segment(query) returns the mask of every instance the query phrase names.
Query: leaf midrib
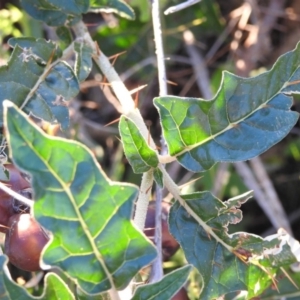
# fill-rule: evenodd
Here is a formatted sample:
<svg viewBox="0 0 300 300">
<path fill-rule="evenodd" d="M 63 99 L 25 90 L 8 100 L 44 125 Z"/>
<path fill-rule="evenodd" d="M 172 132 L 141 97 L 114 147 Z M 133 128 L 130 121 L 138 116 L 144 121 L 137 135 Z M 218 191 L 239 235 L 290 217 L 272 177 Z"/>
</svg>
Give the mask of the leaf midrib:
<svg viewBox="0 0 300 300">
<path fill-rule="evenodd" d="M 242 118 L 233 123 L 229 121 L 227 116 L 227 118 L 229 125 L 222 130 L 215 134 L 213 134 L 208 137 L 200 142 L 197 143 L 192 145 L 186 146 L 185 145 L 185 149 L 173 155 L 176 156 L 174 157 L 180 156 L 198 147 L 199 147 L 212 140 L 215 140 L 215 138 L 221 135 L 231 129 L 235 127 L 235 125 L 239 126 L 238 125 L 258 111 L 264 107 L 266 107 L 266 104 L 276 97 L 278 95 L 282 93 L 281 90 L 285 87 L 286 81 L 282 88 L 281 87 L 279 91 L 273 95 L 270 99 L 267 100 L 250 113 Z M 179 134 L 181 138 L 182 143 L 185 144 L 181 136 L 181 131 L 178 129 Z M 289 80 L 292 76 L 296 71 L 294 71 L 290 77 Z M 169 115 L 173 118 L 171 114 Z"/>
<path fill-rule="evenodd" d="M 19 130 L 19 127 L 15 125 L 15 129 L 16 127 L 17 131 L 22 138 L 27 144 L 32 151 L 36 154 L 47 167 L 49 171 L 52 175 L 61 185 L 68 197 L 73 206 L 78 217 L 79 222 L 89 241 L 91 245 L 95 255 L 102 266 L 109 281 L 111 285 L 111 288 L 115 288 L 114 282 L 112 277 L 103 259 L 101 254 L 98 250 L 93 238 L 88 229 L 88 227 L 81 215 L 81 214 L 78 207 L 77 209 L 76 203 L 72 194 L 70 190 L 67 186 L 56 174 L 47 161 L 44 160 L 35 149 L 32 144 L 28 141 L 21 130 Z M 35 129 L 45 138 L 44 134 L 40 129 L 36 127 Z M 50 139 L 54 140 L 53 138 Z"/>
<path fill-rule="evenodd" d="M 152 166 L 144 159 L 139 150 L 139 149 L 143 149 L 142 148 L 138 148 L 137 143 L 136 143 L 134 138 L 134 134 L 133 134 L 131 129 L 127 122 L 126 123 L 127 127 L 129 131 L 132 142 L 132 143 L 134 146 L 140 158 L 147 166 L 151 168 Z M 154 150 L 150 148 L 146 142 L 146 141 L 142 135 L 140 135 L 140 139 L 141 137 L 145 143 L 148 147 L 148 149 L 146 150 L 150 151 L 148 152 L 153 151 L 152 155 L 153 154 L 157 155 L 156 154 Z"/>
</svg>

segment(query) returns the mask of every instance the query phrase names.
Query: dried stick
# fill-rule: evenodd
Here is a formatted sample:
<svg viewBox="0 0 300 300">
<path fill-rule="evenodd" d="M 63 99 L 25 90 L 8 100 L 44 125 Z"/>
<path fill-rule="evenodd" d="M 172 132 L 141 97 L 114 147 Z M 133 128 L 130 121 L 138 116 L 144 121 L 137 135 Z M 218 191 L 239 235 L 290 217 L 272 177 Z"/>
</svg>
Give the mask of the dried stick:
<svg viewBox="0 0 300 300">
<path fill-rule="evenodd" d="M 272 213 L 272 217 L 276 219 L 277 226 L 274 227 L 277 229 L 281 227 L 285 229 L 288 233 L 292 235 L 292 231 L 286 214 L 283 208 L 279 198 L 271 181 L 266 171 L 260 158 L 257 157 L 251 160 L 250 159 L 250 164 L 254 173 L 267 197 L 269 209 Z"/>
<path fill-rule="evenodd" d="M 206 64 L 204 60 L 195 46 L 195 38 L 193 34 L 190 30 L 186 30 L 183 34 L 183 39 L 185 43 L 185 47 L 190 57 L 190 59 L 193 63 L 192 65 L 196 79 L 196 80 L 198 87 L 202 94 L 204 98 L 209 99 L 213 98 L 212 97 L 212 92 L 210 88 L 210 83 L 208 71 L 206 67 Z"/>
<path fill-rule="evenodd" d="M 265 193 L 264 192 L 258 183 L 250 167 L 244 162 L 239 162 L 234 164 L 234 166 L 237 172 L 242 178 L 244 182 L 244 183 L 248 189 L 253 190 L 255 199 L 257 200 L 257 202 L 269 219 L 275 228 L 279 228 L 279 222 L 277 219 L 277 217 L 270 208 L 270 204 L 266 199 Z"/>
</svg>

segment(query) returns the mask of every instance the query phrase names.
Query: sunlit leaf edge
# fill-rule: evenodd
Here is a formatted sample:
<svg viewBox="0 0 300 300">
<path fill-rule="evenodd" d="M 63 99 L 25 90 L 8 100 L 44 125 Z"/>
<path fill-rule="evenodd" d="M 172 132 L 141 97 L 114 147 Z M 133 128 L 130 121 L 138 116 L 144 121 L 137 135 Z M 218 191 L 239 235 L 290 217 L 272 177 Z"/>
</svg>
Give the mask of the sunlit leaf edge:
<svg viewBox="0 0 300 300">
<path fill-rule="evenodd" d="M 130 240 L 130 251 L 126 250 L 127 255 L 132 256 L 129 260 L 124 261 L 118 271 L 114 271 L 113 283 L 112 285 L 120 289 L 124 288 L 129 282 L 131 280 L 130 275 L 133 277 L 141 268 L 149 264 L 155 258 L 157 253 L 155 248 L 151 242 L 138 230 L 135 227 L 130 217 L 132 213 L 133 201 L 135 198 L 138 190 L 135 185 L 124 183 L 111 182 L 102 171 L 88 148 L 75 141 L 69 141 L 59 138 L 53 137 L 49 137 L 49 140 L 55 141 L 60 144 L 65 143 L 76 145 L 76 147 L 82 147 L 91 157 L 98 170 L 105 179 L 112 187 L 121 185 L 123 188 L 122 197 L 124 197 L 124 188 L 129 189 L 129 188 L 134 192 L 126 202 L 126 211 L 130 213 L 126 218 L 128 225 L 123 229 L 126 231 L 128 230 L 132 233 L 134 233 L 134 239 Z M 49 249 L 53 247 L 53 238 L 43 251 L 43 261 L 48 265 L 56 265 L 64 270 L 68 276 L 77 282 L 86 293 L 95 294 L 101 293 L 112 287 L 111 284 L 108 284 L 106 279 L 98 284 L 98 282 L 94 285 L 86 282 L 80 277 L 87 265 L 81 264 L 75 264 L 82 270 L 75 272 L 78 276 L 74 276 L 74 271 L 73 273 L 64 269 L 59 263 L 56 257 L 56 264 L 53 260 L 55 257 Z M 67 230 L 68 224 L 63 225 L 57 221 L 64 221 L 55 217 L 54 219 L 50 216 L 44 214 L 47 212 L 45 205 L 52 207 L 53 203 L 41 201 L 40 197 L 36 195 L 35 180 L 32 184 L 35 193 L 36 199 L 34 207 L 34 214 L 36 218 L 44 227 L 50 231 L 54 231 L 55 226 L 58 226 L 59 230 L 63 231 Z M 47 136 L 38 128 L 16 107 L 9 101 L 5 101 L 4 105 L 5 109 L 5 124 L 8 124 L 7 128 L 9 129 L 9 124 L 16 118 L 23 118 L 23 120 L 31 124 L 32 127 L 38 132 L 40 136 Z M 18 167 L 32 175 L 33 170 L 28 169 L 28 159 L 27 161 L 21 157 L 17 157 L 14 155 L 15 151 L 11 151 L 10 153 L 14 162 Z M 116 230 L 114 236 L 105 231 L 103 231 L 105 235 L 109 234 L 110 238 L 114 242 L 120 241 L 122 240 L 115 237 L 120 234 L 124 237 L 120 230 L 114 229 Z M 105 263 L 113 258 L 112 254 L 117 255 L 111 252 L 106 254 L 106 257 L 109 253 L 109 259 L 107 256 Z M 66 232 L 65 238 L 72 237 L 72 241 L 75 237 Z M 41 175 L 41 170 L 37 170 L 38 178 L 42 179 Z M 12 150 L 11 146 L 10 135 L 8 135 L 8 139 L 10 150 Z M 22 123 L 22 134 L 24 134 L 25 129 L 25 125 Z M 104 245 L 100 247 L 108 247 L 113 250 L 110 244 Z M 77 249 L 81 244 L 77 240 Z M 116 267 L 112 260 L 112 269 Z M 37 168 L 35 161 L 35 167 L 31 164 L 31 168 Z M 90 276 L 94 276 L 96 274 L 89 272 Z M 53 220 L 56 220 L 57 224 L 53 224 Z M 58 203 L 59 207 L 62 203 L 61 201 Z M 43 173 L 43 178 L 47 174 Z M 57 235 L 53 235 L 54 239 Z M 36 177 L 32 176 L 34 180 Z M 122 209 L 123 205 L 119 207 Z M 114 226 L 115 222 L 111 224 Z M 130 269 L 128 273 L 128 268 Z"/>
<path fill-rule="evenodd" d="M 164 136 L 167 142 L 170 154 L 175 157 L 184 167 L 194 172 L 199 172 L 210 169 L 217 161 L 226 161 L 231 162 L 245 160 L 252 158 L 267 150 L 283 138 L 297 122 L 299 114 L 289 110 L 292 103 L 290 94 L 300 92 L 300 86 L 297 80 L 300 76 L 300 43 L 294 50 L 283 55 L 276 62 L 271 70 L 252 78 L 242 78 L 225 71 L 223 74 L 219 90 L 214 98 L 209 100 L 171 96 L 159 97 L 154 99 L 154 104 L 158 108 Z"/>
<path fill-rule="evenodd" d="M 186 265 L 165 275 L 160 281 L 153 283 L 140 286 L 136 289 L 135 293 L 131 300 L 161 300 L 170 299 L 184 284 L 187 280 L 191 270 L 192 270 L 192 265 Z"/>
<path fill-rule="evenodd" d="M 32 299 L 41 300 L 49 300 L 51 296 L 51 300 L 59 300 L 63 298 L 65 300 L 71 300 L 76 299 L 65 282 L 56 274 L 52 272 L 46 273 L 44 280 L 44 287 L 42 295 L 36 296 L 30 295 L 26 289 L 18 284 L 9 277 L 11 276 L 7 274 L 8 270 L 7 265 L 8 259 L 6 255 L 0 255 L 0 270 L 1 278 L 0 282 L 1 299 L 5 295 L 5 299 L 9 299 L 14 300 L 18 299 L 23 300 L 28 300 Z"/>
<path fill-rule="evenodd" d="M 248 192 L 224 202 L 220 201 L 208 192 L 197 192 L 192 194 L 182 195 L 186 202 L 183 206 L 176 202 L 170 210 L 169 223 L 170 232 L 180 244 L 185 254 L 187 261 L 197 267 L 204 284 L 200 292 L 203 299 L 219 297 L 232 291 L 249 290 L 249 299 L 262 293 L 272 282 L 276 284 L 276 280 L 272 280 L 273 272 L 277 270 L 282 266 L 287 266 L 296 261 L 295 253 L 289 241 L 291 237 L 284 231 L 280 231 L 276 234 L 265 238 L 244 232 L 237 232 L 229 235 L 226 228 L 230 223 L 235 224 L 241 220 L 242 215 L 238 207 L 247 201 L 252 192 Z M 200 200 L 205 202 L 199 206 Z M 211 202 L 212 196 L 215 200 Z M 211 258 L 213 263 L 209 262 Z"/>
<path fill-rule="evenodd" d="M 123 115 L 122 115 L 119 122 L 119 130 L 121 137 L 124 149 L 125 154 L 135 173 L 141 173 L 149 171 L 152 168 L 156 168 L 159 162 L 157 156 L 157 154 L 148 144 L 133 121 Z"/>
</svg>

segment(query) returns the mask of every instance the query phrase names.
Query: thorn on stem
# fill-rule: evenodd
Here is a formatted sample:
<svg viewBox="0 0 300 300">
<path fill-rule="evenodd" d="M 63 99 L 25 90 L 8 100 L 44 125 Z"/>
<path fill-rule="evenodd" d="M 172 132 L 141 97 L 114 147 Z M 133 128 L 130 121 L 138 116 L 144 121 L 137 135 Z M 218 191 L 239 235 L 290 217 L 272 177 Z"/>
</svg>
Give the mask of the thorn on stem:
<svg viewBox="0 0 300 300">
<path fill-rule="evenodd" d="M 110 122 L 103 126 L 105 127 L 109 126 L 115 123 L 119 122 L 120 118 L 118 118 Z"/>
<path fill-rule="evenodd" d="M 148 187 L 146 191 L 146 194 L 151 190 L 152 186 L 152 185 Z"/>
<path fill-rule="evenodd" d="M 94 44 L 95 42 L 96 53 L 99 57 L 101 55 L 101 51 L 97 42 L 95 40 Z"/>
</svg>

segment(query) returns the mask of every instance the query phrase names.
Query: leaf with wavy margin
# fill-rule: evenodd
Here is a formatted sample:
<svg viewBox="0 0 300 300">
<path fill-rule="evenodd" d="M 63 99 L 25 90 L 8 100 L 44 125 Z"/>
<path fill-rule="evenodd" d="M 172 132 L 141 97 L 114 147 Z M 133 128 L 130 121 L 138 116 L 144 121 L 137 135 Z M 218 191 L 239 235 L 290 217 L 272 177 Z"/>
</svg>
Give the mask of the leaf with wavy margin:
<svg viewBox="0 0 300 300">
<path fill-rule="evenodd" d="M 276 280 L 277 288 L 273 285 L 266 289 L 262 294 L 254 299 L 261 300 L 280 300 L 284 299 L 295 300 L 300 300 L 300 273 L 298 269 L 297 273 L 287 266 L 283 271 L 281 270 L 277 273 Z M 248 294 L 245 290 L 237 295 L 237 293 L 230 293 L 225 296 L 224 300 L 248 300 Z"/>
<path fill-rule="evenodd" d="M 65 102 L 79 93 L 79 85 L 76 77 L 71 67 L 65 62 L 61 60 L 62 51 L 52 42 L 48 42 L 44 39 L 24 38 L 11 38 L 9 43 L 14 49 L 9 61 L 7 65 L 0 67 L 0 125 L 2 125 L 2 114 L 3 116 L 2 102 L 6 99 L 11 101 L 23 109 L 26 113 L 35 115 L 37 117 L 53 123 L 60 123 L 63 129 L 67 128 L 69 123 L 69 113 Z"/>
<path fill-rule="evenodd" d="M 242 218 L 242 212 L 237 208 L 246 201 L 252 193 L 246 193 L 238 197 L 223 202 L 216 198 L 209 192 L 197 192 L 197 193 L 181 196 L 185 201 L 184 207 L 177 202 L 171 207 L 169 219 L 170 232 L 179 242 L 185 254 L 187 261 L 195 266 L 201 274 L 204 284 L 201 293 L 201 299 L 215 299 L 230 292 L 247 290 L 249 299 L 260 294 L 275 281 L 274 277 L 280 268 L 288 266 L 297 260 L 290 247 L 289 237 L 286 233 L 282 233 L 268 237 L 264 239 L 258 236 L 243 232 L 228 234 L 228 225 L 238 223 Z"/>
<path fill-rule="evenodd" d="M 219 90 L 214 98 L 208 101 L 201 99 L 170 96 L 156 98 L 154 102 L 159 111 L 164 136 L 168 146 L 170 155 L 175 156 L 179 163 L 189 170 L 196 172 L 207 170 L 213 166 L 216 162 L 225 161 L 233 162 L 251 159 L 265 151 L 285 137 L 298 120 L 298 113 L 290 110 L 292 99 L 288 95 L 292 93 L 300 93 L 300 43 L 296 49 L 281 56 L 271 70 L 252 78 L 242 78 L 224 71 Z"/>
<path fill-rule="evenodd" d="M 6 131 L 11 157 L 16 165 L 31 175 L 35 201 L 34 206 L 34 216 L 42 226 L 53 233 L 53 238 L 44 250 L 42 260 L 45 264 L 59 267 L 70 277 L 75 280 L 83 291 L 90 294 L 97 294 L 112 288 L 117 289 L 123 289 L 141 268 L 149 264 L 156 256 L 156 250 L 149 240 L 140 231 L 136 229 L 131 219 L 134 202 L 138 191 L 137 187 L 131 184 L 112 182 L 107 178 L 89 149 L 77 142 L 48 136 L 29 120 L 27 116 L 9 101 L 4 101 Z"/>
<path fill-rule="evenodd" d="M 155 283 L 151 284 L 144 285 L 137 288 L 133 297 L 131 300 L 160 300 L 171 299 L 174 294 L 182 287 L 187 280 L 191 270 L 192 265 L 187 265 L 170 273 L 166 275 L 159 281 Z"/>
<path fill-rule="evenodd" d="M 21 0 L 21 4 L 23 8 L 29 15 L 38 20 L 42 21 L 46 23 L 50 26 L 60 26 L 67 25 L 71 26 L 81 20 L 81 15 L 87 12 L 89 7 L 89 0 Z"/>
<path fill-rule="evenodd" d="M 134 11 L 125 1 L 121 0 L 91 0 L 91 5 L 90 10 L 96 12 L 103 12 L 110 13 L 112 12 L 118 14 L 122 17 L 133 20 L 135 19 L 135 15 Z"/>
<path fill-rule="evenodd" d="M 8 260 L 6 256 L 0 254 L 0 299 L 10 300 L 30 300 L 34 299 L 41 300 L 58 300 L 62 299 L 67 300 L 73 300 L 74 296 L 62 279 L 57 275 L 53 273 L 49 273 L 44 277 L 45 285 L 43 294 L 39 297 L 34 297 L 27 292 L 24 288 L 20 286 L 10 279 L 10 276 L 7 275 L 7 268 L 6 264 Z"/>
</svg>

